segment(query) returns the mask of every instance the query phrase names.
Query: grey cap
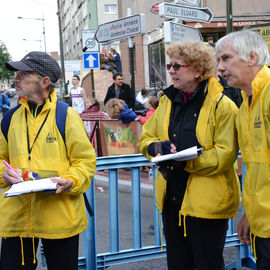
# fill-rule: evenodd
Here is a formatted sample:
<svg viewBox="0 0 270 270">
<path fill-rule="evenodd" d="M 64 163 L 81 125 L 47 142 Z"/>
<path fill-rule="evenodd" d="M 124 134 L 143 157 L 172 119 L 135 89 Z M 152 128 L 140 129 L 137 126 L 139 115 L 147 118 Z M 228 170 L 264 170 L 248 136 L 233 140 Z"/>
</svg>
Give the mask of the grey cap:
<svg viewBox="0 0 270 270">
<path fill-rule="evenodd" d="M 19 61 L 13 61 L 5 63 L 5 65 L 8 70 L 15 71 L 34 71 L 38 73 L 42 76 L 48 76 L 53 83 L 57 82 L 61 76 L 61 70 L 59 65 L 56 60 L 46 53 L 38 51 L 34 51 L 29 53 L 25 56 Z"/>
</svg>

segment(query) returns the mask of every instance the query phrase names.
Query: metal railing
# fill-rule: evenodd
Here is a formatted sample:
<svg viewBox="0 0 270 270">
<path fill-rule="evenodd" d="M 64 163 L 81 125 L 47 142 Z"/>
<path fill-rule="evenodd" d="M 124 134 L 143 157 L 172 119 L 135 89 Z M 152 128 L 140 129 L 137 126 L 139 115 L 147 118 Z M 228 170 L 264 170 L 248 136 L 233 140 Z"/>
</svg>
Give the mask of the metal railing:
<svg viewBox="0 0 270 270">
<path fill-rule="evenodd" d="M 152 259 L 166 256 L 166 245 L 160 237 L 159 220 L 159 213 L 155 206 L 155 196 L 153 196 L 154 218 L 154 243 L 150 246 L 142 246 L 141 217 L 141 174 L 140 172 L 141 166 L 153 166 L 154 179 L 158 169 L 143 156 L 139 155 L 104 157 L 97 158 L 97 171 L 105 169 L 109 171 L 108 181 L 109 187 L 109 202 L 110 224 L 110 251 L 97 255 L 96 240 L 98 236 L 96 233 L 96 224 L 95 215 L 92 217 L 88 216 L 89 222 L 88 228 L 84 233 L 84 257 L 79 258 L 79 264 L 78 269 L 97 270 L 105 269 L 110 266 L 143 260 Z M 132 202 L 132 210 L 133 248 L 126 250 L 120 250 L 119 229 L 119 212 L 118 189 L 118 169 L 123 168 L 131 168 Z M 237 247 L 237 258 L 226 265 L 226 270 L 235 269 L 242 269 L 242 265 L 252 269 L 256 269 L 256 264 L 249 247 L 241 245 L 236 233 L 234 233 L 233 222 L 232 218 L 229 223 L 226 240 L 225 247 Z M 96 213 L 95 200 L 95 183 L 93 179 L 90 189 L 86 193 L 90 203 Z M 243 171 L 243 178 L 245 174 L 245 165 Z M 154 194 L 154 185 L 153 192 Z"/>
</svg>

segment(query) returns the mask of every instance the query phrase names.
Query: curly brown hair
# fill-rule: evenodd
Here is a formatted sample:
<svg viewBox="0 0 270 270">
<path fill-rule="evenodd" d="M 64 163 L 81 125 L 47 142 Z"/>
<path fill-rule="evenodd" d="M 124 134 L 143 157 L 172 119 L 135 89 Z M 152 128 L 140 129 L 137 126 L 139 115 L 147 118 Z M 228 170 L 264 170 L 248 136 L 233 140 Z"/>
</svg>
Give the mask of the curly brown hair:
<svg viewBox="0 0 270 270">
<path fill-rule="evenodd" d="M 111 119 L 116 119 L 120 118 L 120 113 L 124 108 L 124 106 L 125 102 L 123 100 L 115 98 L 111 99 L 106 103 L 106 108 L 107 112 Z"/>
<path fill-rule="evenodd" d="M 215 51 L 214 49 L 207 46 L 202 43 L 195 41 L 184 41 L 182 42 L 177 42 L 170 45 L 167 51 L 168 56 L 171 57 L 181 58 L 184 60 L 185 64 L 190 66 L 195 71 L 200 71 L 203 73 L 199 76 L 198 81 L 201 82 L 208 79 L 216 74 L 216 69 L 217 65 Z"/>
</svg>

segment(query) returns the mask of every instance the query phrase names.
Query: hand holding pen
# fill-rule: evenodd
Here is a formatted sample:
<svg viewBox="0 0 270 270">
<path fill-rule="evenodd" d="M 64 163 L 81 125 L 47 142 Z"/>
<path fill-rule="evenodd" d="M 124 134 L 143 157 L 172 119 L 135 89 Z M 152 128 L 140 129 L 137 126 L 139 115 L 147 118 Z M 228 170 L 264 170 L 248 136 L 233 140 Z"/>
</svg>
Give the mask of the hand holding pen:
<svg viewBox="0 0 270 270">
<path fill-rule="evenodd" d="M 5 161 L 3 161 L 7 168 L 4 168 L 4 170 L 2 176 L 5 183 L 5 184 L 10 185 L 20 182 L 24 181 L 23 180 L 21 176 L 22 176 L 22 170 L 20 169 L 15 169 L 10 166 L 10 164 Z"/>
</svg>

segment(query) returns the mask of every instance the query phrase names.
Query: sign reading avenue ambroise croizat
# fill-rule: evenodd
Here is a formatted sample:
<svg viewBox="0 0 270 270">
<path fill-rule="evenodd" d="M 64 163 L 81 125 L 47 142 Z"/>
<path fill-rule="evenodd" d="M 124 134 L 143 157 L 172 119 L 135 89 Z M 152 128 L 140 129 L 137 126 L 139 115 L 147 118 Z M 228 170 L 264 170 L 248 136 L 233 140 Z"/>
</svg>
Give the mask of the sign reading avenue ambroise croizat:
<svg viewBox="0 0 270 270">
<path fill-rule="evenodd" d="M 114 21 L 99 25 L 95 35 L 96 40 L 100 43 L 105 42 L 116 40 L 119 40 L 145 33 L 145 15 L 143 14 L 135 14 L 137 15 L 130 16 Z"/>
</svg>

